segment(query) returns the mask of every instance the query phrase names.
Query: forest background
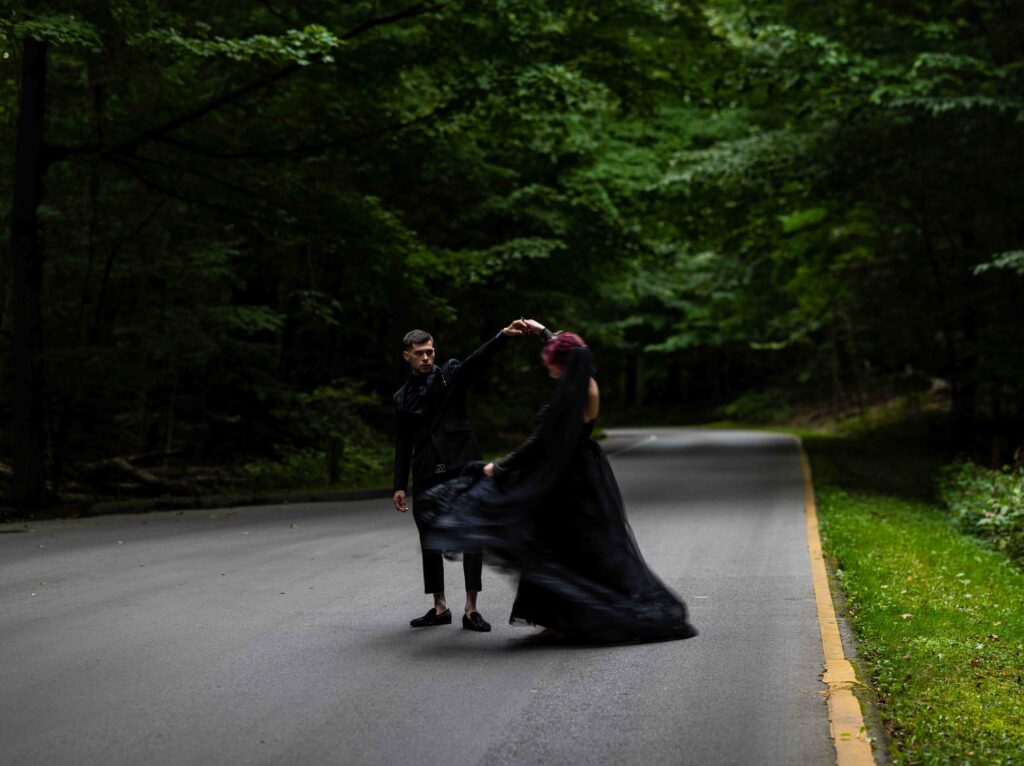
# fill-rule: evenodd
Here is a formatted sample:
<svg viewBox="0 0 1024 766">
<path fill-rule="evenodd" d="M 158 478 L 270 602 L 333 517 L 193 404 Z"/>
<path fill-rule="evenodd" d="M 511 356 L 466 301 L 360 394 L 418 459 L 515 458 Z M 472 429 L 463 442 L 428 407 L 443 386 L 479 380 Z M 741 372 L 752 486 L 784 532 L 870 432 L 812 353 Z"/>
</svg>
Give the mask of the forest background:
<svg viewBox="0 0 1024 766">
<path fill-rule="evenodd" d="M 1024 428 L 1024 6 L 1003 0 L 684 2 L 661 0 L 296 1 L 6 0 L 0 12 L 0 223 L 12 235 L 0 253 L 0 411 L 0 489 L 21 511 L 100 498 L 221 491 L 239 486 L 380 485 L 389 471 L 392 393 L 404 378 L 400 337 L 415 326 L 434 332 L 441 357 L 463 356 L 513 318 L 530 315 L 556 329 L 575 329 L 594 347 L 605 400 L 603 422 L 784 421 L 794 416 L 868 414 L 881 405 L 930 414 L 927 438 L 939 449 L 997 466 L 1014 459 Z M 534 341 L 515 341 L 474 397 L 474 423 L 493 448 L 524 435 L 547 389 Z"/>
</svg>

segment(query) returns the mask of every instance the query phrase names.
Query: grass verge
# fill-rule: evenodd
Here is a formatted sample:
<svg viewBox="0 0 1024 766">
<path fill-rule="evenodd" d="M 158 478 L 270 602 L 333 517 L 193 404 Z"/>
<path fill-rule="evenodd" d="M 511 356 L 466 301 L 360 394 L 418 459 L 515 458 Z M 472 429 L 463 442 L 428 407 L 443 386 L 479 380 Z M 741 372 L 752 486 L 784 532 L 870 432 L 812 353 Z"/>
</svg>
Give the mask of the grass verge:
<svg viewBox="0 0 1024 766">
<path fill-rule="evenodd" d="M 1024 573 L 1001 552 L 994 551 L 954 528 L 949 515 L 933 501 L 935 468 L 944 456 L 866 435 L 850 439 L 804 435 L 815 476 L 824 547 L 845 596 L 846 612 L 879 700 L 881 716 L 890 736 L 892 761 L 899 764 L 1024 764 Z"/>
</svg>

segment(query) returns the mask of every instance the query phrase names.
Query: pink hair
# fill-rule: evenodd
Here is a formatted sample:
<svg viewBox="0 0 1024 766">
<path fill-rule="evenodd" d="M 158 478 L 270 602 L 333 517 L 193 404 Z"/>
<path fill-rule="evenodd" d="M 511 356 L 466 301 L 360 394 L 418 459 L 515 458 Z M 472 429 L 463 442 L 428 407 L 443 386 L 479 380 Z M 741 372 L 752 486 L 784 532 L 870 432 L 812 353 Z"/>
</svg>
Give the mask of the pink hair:
<svg viewBox="0 0 1024 766">
<path fill-rule="evenodd" d="M 554 336 L 543 348 L 542 356 L 546 364 L 563 367 L 570 350 L 576 348 L 587 347 L 584 341 L 579 335 L 569 332 L 561 332 Z"/>
</svg>

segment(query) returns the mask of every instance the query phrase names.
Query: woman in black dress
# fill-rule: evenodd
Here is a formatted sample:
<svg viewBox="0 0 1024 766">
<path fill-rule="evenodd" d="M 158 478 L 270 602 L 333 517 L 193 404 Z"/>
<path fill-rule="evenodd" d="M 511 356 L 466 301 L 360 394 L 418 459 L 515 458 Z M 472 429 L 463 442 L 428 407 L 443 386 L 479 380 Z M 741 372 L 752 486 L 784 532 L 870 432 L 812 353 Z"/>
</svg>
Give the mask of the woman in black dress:
<svg viewBox="0 0 1024 766">
<path fill-rule="evenodd" d="M 424 498 L 428 507 L 428 535 L 431 547 L 444 550 L 484 549 L 488 560 L 520 573 L 520 585 L 509 622 L 542 626 L 541 638 L 583 642 L 611 642 L 689 638 L 698 632 L 688 623 L 686 605 L 653 574 L 644 561 L 627 522 L 619 490 L 603 450 L 591 436 L 600 401 L 596 382 L 592 379 L 591 353 L 580 337 L 569 332 L 553 336 L 530 319 L 531 330 L 549 336 L 542 356 L 552 376 L 559 379 L 552 401 L 539 411 L 534 435 L 511 454 L 494 463 L 469 467 L 463 476 L 430 490 Z"/>
</svg>

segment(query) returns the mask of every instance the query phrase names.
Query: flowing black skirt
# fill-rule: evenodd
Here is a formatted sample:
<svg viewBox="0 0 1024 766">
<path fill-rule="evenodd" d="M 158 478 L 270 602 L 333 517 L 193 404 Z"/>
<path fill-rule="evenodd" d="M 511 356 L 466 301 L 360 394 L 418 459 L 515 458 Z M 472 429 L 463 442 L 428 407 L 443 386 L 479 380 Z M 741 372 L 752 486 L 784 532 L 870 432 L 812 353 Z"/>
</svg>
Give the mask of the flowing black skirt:
<svg viewBox="0 0 1024 766">
<path fill-rule="evenodd" d="M 499 481 L 483 475 L 480 464 L 474 464 L 463 475 L 424 494 L 425 542 L 432 548 L 444 550 L 484 549 L 486 562 L 520 574 L 520 584 L 509 622 L 544 626 L 581 642 L 613 642 L 688 638 L 697 634 L 688 621 L 686 605 L 647 567 L 628 524 L 616 480 L 601 447 L 590 438 L 582 440 L 564 472 L 542 492 L 530 493 L 531 472 Z"/>
</svg>

